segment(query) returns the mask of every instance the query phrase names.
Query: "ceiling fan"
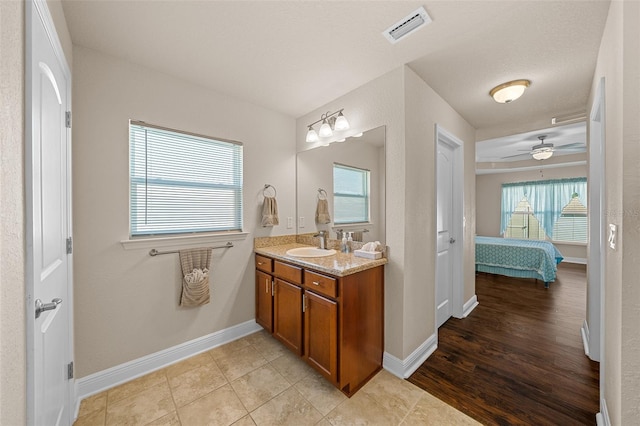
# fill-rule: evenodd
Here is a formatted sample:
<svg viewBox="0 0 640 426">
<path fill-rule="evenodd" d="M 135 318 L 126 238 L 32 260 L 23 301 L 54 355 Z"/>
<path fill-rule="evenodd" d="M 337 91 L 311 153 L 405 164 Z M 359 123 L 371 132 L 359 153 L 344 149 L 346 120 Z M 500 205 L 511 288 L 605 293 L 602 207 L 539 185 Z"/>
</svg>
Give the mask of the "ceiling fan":
<svg viewBox="0 0 640 426">
<path fill-rule="evenodd" d="M 527 158 L 530 155 L 533 159 L 540 160 L 545 160 L 551 158 L 555 151 L 584 152 L 585 150 L 585 144 L 581 142 L 568 144 L 556 147 L 555 148 L 553 143 L 545 143 L 545 139 L 549 136 L 545 135 L 536 136 L 541 143 L 535 145 L 529 150 L 520 150 L 523 151 L 527 151 L 527 154 L 519 154 L 503 157 L 503 159 L 519 157 Z"/>
</svg>

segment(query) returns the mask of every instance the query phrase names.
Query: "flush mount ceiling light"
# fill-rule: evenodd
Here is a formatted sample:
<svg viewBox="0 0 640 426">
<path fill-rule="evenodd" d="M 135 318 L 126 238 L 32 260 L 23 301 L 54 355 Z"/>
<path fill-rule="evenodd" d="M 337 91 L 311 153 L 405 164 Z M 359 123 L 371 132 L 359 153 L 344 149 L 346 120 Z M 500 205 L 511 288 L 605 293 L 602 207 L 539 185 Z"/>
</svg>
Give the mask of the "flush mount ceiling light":
<svg viewBox="0 0 640 426">
<path fill-rule="evenodd" d="M 346 118 L 343 114 L 343 108 L 333 113 L 329 112 L 321 115 L 321 118 L 308 126 L 308 131 L 306 137 L 306 142 L 311 143 L 318 142 L 320 138 L 326 139 L 332 137 L 335 131 L 338 132 L 349 130 L 350 126 Z M 317 134 L 313 126 L 316 124 L 322 122 L 322 123 Z"/>
<path fill-rule="evenodd" d="M 494 100 L 499 103 L 509 103 L 519 98 L 524 92 L 526 88 L 530 86 L 531 82 L 529 80 L 521 79 L 501 84 L 493 88 L 489 93 Z"/>
</svg>

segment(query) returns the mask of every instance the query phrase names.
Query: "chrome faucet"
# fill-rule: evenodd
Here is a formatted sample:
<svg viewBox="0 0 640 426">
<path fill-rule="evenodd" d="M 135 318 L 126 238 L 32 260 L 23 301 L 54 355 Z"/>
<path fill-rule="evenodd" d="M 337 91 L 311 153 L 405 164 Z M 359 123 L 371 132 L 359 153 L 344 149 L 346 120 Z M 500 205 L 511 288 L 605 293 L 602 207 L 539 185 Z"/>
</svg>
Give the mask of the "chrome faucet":
<svg viewBox="0 0 640 426">
<path fill-rule="evenodd" d="M 319 237 L 319 248 L 322 249 L 326 249 L 326 231 L 322 230 L 323 231 L 319 231 L 318 234 L 314 235 L 314 237 Z"/>
</svg>

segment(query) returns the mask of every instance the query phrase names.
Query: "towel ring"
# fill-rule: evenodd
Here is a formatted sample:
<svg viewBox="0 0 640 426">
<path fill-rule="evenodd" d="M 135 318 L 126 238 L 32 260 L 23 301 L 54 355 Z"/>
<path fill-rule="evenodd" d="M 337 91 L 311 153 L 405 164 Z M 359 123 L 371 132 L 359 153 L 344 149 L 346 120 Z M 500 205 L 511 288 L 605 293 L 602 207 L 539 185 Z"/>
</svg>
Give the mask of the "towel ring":
<svg viewBox="0 0 640 426">
<path fill-rule="evenodd" d="M 320 188 L 318 190 L 318 198 L 322 200 L 326 200 L 327 198 L 327 193 L 324 189 Z"/>
<path fill-rule="evenodd" d="M 277 191 L 275 187 L 269 184 L 265 184 L 265 185 L 263 189 L 263 196 L 265 197 L 269 196 L 267 193 L 267 191 L 270 187 L 273 191 L 273 197 L 276 197 L 277 195 Z"/>
</svg>

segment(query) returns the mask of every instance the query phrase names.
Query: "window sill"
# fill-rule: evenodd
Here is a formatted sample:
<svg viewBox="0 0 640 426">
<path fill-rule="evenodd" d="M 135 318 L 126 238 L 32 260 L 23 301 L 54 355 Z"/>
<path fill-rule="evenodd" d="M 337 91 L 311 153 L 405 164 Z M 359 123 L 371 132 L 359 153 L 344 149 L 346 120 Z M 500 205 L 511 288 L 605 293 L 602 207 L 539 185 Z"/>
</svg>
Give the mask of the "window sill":
<svg viewBox="0 0 640 426">
<path fill-rule="evenodd" d="M 250 233 L 245 232 L 229 232 L 231 233 L 213 234 L 200 234 L 164 237 L 140 238 L 119 241 L 125 250 L 146 249 L 179 249 L 196 248 L 208 245 L 245 240 Z"/>
<path fill-rule="evenodd" d="M 575 246 L 581 246 L 586 247 L 587 245 L 588 244 L 583 242 L 567 241 L 558 241 L 552 240 L 550 241 L 554 244 L 568 245 Z"/>
</svg>

